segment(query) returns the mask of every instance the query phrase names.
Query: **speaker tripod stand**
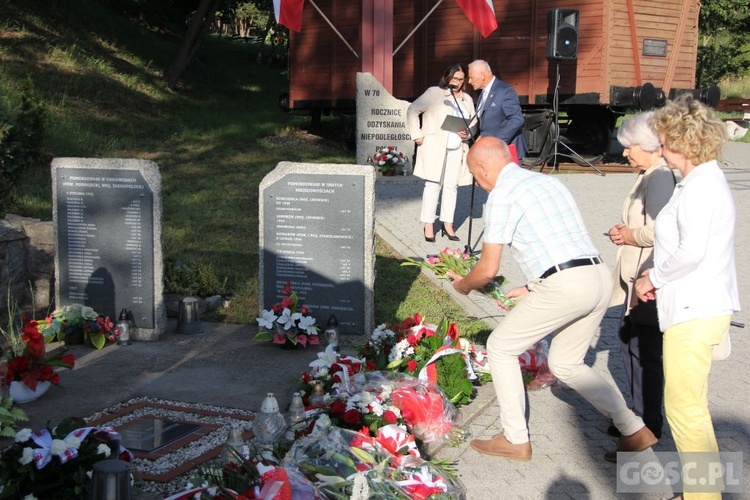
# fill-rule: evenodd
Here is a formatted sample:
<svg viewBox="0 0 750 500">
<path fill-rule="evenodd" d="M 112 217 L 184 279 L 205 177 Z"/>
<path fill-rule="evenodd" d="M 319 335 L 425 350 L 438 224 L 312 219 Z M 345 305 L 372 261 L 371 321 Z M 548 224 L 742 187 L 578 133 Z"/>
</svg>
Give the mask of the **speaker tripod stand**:
<svg viewBox="0 0 750 500">
<path fill-rule="evenodd" d="M 605 176 L 606 174 L 600 170 L 593 164 L 584 158 L 567 144 L 561 141 L 559 125 L 559 91 L 561 78 L 560 77 L 560 60 L 555 58 L 556 80 L 553 97 L 554 126 L 553 149 L 550 156 L 552 160 L 553 169 L 558 167 L 558 154 L 565 156 L 577 158 L 597 172 L 598 175 Z M 568 150 L 571 154 L 562 153 L 558 153 L 558 146 L 562 146 Z M 541 163 L 544 165 L 550 157 Z"/>
</svg>

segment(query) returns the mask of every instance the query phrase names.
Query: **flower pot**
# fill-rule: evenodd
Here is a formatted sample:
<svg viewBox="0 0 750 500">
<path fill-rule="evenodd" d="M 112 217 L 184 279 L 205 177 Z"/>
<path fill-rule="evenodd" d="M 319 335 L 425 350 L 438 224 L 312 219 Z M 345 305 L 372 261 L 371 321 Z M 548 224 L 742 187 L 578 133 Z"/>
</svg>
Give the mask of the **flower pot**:
<svg viewBox="0 0 750 500">
<path fill-rule="evenodd" d="M 37 399 L 47 392 L 52 383 L 48 381 L 39 381 L 37 384 L 36 389 L 32 391 L 24 382 L 16 381 L 12 381 L 9 388 L 9 396 L 13 399 L 14 403 L 24 403 L 33 401 Z"/>
<path fill-rule="evenodd" d="M 383 176 L 394 176 L 395 174 L 395 169 L 392 168 L 392 169 L 387 170 L 382 173 Z"/>
<path fill-rule="evenodd" d="M 83 331 L 65 335 L 63 340 L 65 345 L 79 345 L 84 343 L 84 335 Z"/>
</svg>

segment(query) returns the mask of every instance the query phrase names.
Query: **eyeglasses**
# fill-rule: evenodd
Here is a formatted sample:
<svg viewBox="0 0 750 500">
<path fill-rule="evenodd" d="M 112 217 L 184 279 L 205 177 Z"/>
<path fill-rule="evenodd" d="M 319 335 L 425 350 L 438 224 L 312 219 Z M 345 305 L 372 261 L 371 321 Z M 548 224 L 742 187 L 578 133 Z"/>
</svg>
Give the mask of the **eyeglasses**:
<svg viewBox="0 0 750 500">
<path fill-rule="evenodd" d="M 462 83 L 466 80 L 463 78 L 458 78 L 454 77 L 450 80 L 452 81 L 456 81 L 457 82 Z"/>
</svg>

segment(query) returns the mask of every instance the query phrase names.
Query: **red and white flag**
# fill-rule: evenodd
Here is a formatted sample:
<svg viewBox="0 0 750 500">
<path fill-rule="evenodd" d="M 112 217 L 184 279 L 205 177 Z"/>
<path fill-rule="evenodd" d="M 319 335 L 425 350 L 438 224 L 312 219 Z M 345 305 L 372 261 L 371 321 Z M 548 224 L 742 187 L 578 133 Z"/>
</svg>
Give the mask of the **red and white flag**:
<svg viewBox="0 0 750 500">
<path fill-rule="evenodd" d="M 487 37 L 498 27 L 492 0 L 457 0 L 457 2 L 468 18 L 485 38 Z"/>
<path fill-rule="evenodd" d="M 273 0 L 274 10 L 276 21 L 277 23 L 287 27 L 291 30 L 299 32 L 301 28 L 304 0 Z"/>
</svg>

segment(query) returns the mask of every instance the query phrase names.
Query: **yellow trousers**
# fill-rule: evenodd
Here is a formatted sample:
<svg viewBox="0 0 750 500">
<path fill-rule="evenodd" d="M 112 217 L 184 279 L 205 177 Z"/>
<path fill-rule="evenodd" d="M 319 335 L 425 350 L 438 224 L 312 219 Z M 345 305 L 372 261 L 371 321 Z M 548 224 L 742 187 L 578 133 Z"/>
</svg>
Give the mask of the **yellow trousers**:
<svg viewBox="0 0 750 500">
<path fill-rule="evenodd" d="M 712 361 L 712 347 L 720 343 L 723 334 L 729 325 L 730 316 L 697 319 L 675 325 L 665 331 L 663 339 L 663 363 L 665 378 L 665 412 L 678 452 L 714 452 L 718 455 L 718 447 L 708 406 L 708 378 Z M 721 493 L 692 493 L 688 491 L 684 493 L 685 500 L 702 499 L 721 499 Z"/>
</svg>

